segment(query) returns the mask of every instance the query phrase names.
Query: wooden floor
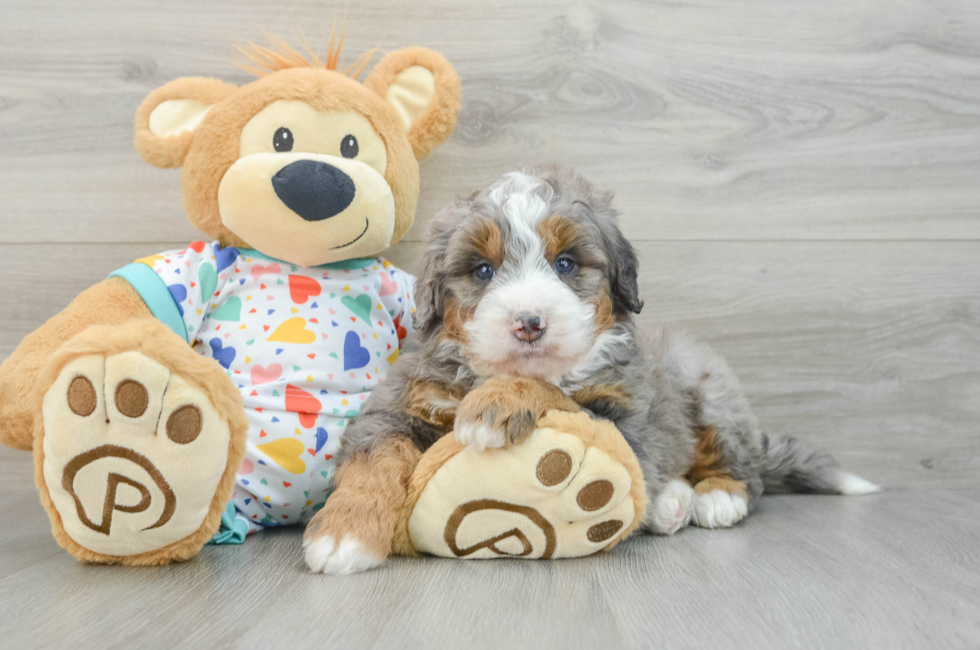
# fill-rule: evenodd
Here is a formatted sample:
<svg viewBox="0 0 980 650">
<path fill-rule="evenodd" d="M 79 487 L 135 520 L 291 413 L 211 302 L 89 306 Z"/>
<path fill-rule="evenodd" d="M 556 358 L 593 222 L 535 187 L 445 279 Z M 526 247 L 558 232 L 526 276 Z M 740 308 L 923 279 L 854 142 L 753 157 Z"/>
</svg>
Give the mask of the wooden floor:
<svg viewBox="0 0 980 650">
<path fill-rule="evenodd" d="M 625 231 L 640 251 L 644 322 L 665 321 L 705 335 L 737 369 L 766 430 L 813 440 L 887 491 L 864 498 L 771 497 L 737 529 L 635 539 L 605 557 L 547 563 L 398 560 L 378 571 L 349 578 L 314 577 L 302 571 L 299 530 L 267 532 L 239 547 L 209 548 L 186 565 L 151 570 L 81 566 L 55 545 L 33 488 L 29 455 L 0 449 L 0 638 L 4 647 L 529 647 L 980 648 L 980 4 L 974 0 L 715 0 L 463 3 L 387 1 L 349 4 L 347 60 L 372 47 L 431 46 L 449 56 L 463 77 L 463 109 L 453 138 L 423 164 L 418 224 L 389 257 L 412 271 L 422 225 L 439 207 L 511 167 L 555 160 L 577 167 L 598 184 L 616 191 Z M 347 5 L 319 0 L 153 0 L 0 0 L 0 358 L 80 291 L 136 257 L 184 245 L 197 236 L 182 212 L 179 172 L 149 168 L 132 150 L 132 117 L 143 95 L 176 76 L 205 75 L 248 81 L 231 63 L 234 43 L 262 38 L 261 28 L 289 37 L 296 24 L 316 38 Z"/>
</svg>

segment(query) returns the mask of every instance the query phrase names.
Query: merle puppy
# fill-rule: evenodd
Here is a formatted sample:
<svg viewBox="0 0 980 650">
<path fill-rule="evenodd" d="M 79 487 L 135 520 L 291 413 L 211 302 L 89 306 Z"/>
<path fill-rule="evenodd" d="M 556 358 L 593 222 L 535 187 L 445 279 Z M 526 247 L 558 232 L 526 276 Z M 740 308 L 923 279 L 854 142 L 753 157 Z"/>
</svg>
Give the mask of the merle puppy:
<svg viewBox="0 0 980 650">
<path fill-rule="evenodd" d="M 314 572 L 347 573 L 376 567 L 387 557 L 409 478 L 420 454 L 441 437 L 453 431 L 460 442 L 479 449 L 518 443 L 532 431 L 537 418 L 570 398 L 595 416 L 615 422 L 640 461 L 651 500 L 644 527 L 652 533 L 671 534 L 690 523 L 709 528 L 732 526 L 744 517 L 759 494 L 780 491 L 862 494 L 878 487 L 840 469 L 831 457 L 793 438 L 763 435 L 734 374 L 722 358 L 689 335 L 657 330 L 642 338 L 632 316 L 641 310 L 635 252 L 618 228 L 610 194 L 596 190 L 578 174 L 554 167 L 510 173 L 469 197 L 443 209 L 430 224 L 416 292 L 415 334 L 384 384 L 376 389 L 344 437 L 335 490 L 306 530 L 306 562 Z"/>
</svg>

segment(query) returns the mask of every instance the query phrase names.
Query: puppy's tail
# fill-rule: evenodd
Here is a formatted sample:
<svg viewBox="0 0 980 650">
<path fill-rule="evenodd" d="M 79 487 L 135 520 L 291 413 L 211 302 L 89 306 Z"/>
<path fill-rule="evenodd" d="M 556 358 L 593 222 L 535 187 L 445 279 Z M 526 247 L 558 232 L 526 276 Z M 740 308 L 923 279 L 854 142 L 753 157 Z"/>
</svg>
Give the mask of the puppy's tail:
<svg viewBox="0 0 980 650">
<path fill-rule="evenodd" d="M 764 435 L 763 441 L 766 454 L 762 474 L 765 493 L 784 493 L 788 492 L 853 495 L 860 495 L 874 493 L 880 491 L 881 487 L 854 474 L 842 470 L 835 459 L 829 454 L 814 448 L 807 443 L 795 437 L 773 436 Z"/>
</svg>

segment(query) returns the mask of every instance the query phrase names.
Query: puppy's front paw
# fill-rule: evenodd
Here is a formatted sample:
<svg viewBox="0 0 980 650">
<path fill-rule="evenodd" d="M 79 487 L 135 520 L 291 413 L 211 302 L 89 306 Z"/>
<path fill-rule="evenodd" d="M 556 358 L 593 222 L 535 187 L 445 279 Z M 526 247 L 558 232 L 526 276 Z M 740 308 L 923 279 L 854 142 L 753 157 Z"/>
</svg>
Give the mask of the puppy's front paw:
<svg viewBox="0 0 980 650">
<path fill-rule="evenodd" d="M 530 410 L 522 409 L 511 410 L 506 403 L 466 411 L 462 408 L 456 419 L 455 436 L 458 441 L 470 448 L 478 450 L 500 447 L 510 443 L 518 443 L 527 438 L 534 429 L 537 418 Z"/>
<path fill-rule="evenodd" d="M 338 543 L 334 536 L 329 534 L 304 543 L 305 549 L 305 561 L 311 572 L 332 575 L 346 575 L 370 570 L 382 564 L 385 559 L 367 552 L 359 541 L 349 536 L 345 537 Z"/>
<path fill-rule="evenodd" d="M 455 425 L 456 439 L 461 443 L 478 450 L 523 442 L 532 433 L 539 418 L 552 408 L 563 408 L 567 410 L 578 410 L 577 406 L 568 400 L 558 388 L 540 380 L 509 377 L 495 377 L 469 393 L 463 399 L 456 414 Z"/>
<path fill-rule="evenodd" d="M 497 429 L 481 420 L 461 422 L 457 420 L 455 435 L 456 440 L 469 448 L 480 451 L 486 448 L 496 448 L 504 446 L 506 440 L 503 432 Z"/>
</svg>

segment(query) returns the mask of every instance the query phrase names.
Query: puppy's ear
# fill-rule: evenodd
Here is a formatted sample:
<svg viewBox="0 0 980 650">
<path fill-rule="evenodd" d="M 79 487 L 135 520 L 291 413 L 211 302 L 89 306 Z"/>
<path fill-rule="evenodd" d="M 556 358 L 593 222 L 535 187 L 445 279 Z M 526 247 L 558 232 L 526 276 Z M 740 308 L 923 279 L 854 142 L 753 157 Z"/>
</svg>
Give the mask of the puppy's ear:
<svg viewBox="0 0 980 650">
<path fill-rule="evenodd" d="M 210 108 L 230 95 L 238 87 L 215 79 L 187 77 L 174 80 L 157 89 L 148 95 L 137 110 L 135 121 L 135 147 L 146 162 L 161 168 L 172 168 L 181 166 L 193 142 L 193 132 Z"/>
<path fill-rule="evenodd" d="M 445 207 L 434 216 L 427 226 L 424 249 L 420 268 L 415 287 L 416 310 L 413 315 L 413 325 L 416 330 L 424 335 L 441 324 L 443 320 L 448 278 L 443 267 L 450 238 L 460 219 L 460 211 L 468 211 L 468 202 L 459 200 Z"/>
<path fill-rule="evenodd" d="M 374 69 L 369 77 L 364 81 L 364 85 L 386 100 L 399 114 L 416 158 L 421 160 L 444 141 L 452 133 L 460 106 L 461 82 L 455 70 L 443 56 L 431 50 L 415 47 L 389 53 Z"/>
<path fill-rule="evenodd" d="M 602 218 L 599 223 L 609 263 L 609 282 L 612 294 L 614 309 L 618 314 L 627 311 L 639 314 L 644 304 L 639 296 L 638 279 L 638 260 L 633 247 L 620 230 L 614 220 L 615 211 L 608 207 L 609 218 Z"/>
</svg>

